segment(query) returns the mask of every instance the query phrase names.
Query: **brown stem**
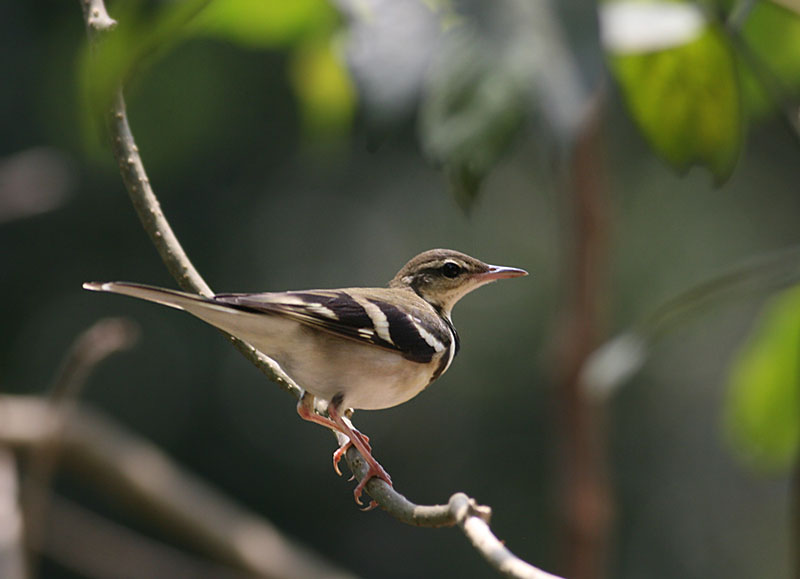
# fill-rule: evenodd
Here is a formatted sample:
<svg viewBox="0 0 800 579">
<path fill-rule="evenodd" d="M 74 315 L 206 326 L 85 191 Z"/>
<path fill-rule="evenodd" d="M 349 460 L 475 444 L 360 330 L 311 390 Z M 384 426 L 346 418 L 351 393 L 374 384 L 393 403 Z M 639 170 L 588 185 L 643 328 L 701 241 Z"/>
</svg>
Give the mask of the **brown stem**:
<svg viewBox="0 0 800 579">
<path fill-rule="evenodd" d="M 604 576 L 612 511 L 612 499 L 606 468 L 606 437 L 603 407 L 586 396 L 580 380 L 581 370 L 588 357 L 601 341 L 605 303 L 608 262 L 609 221 L 608 194 L 601 155 L 601 117 L 602 98 L 599 98 L 574 148 L 570 169 L 571 189 L 567 205 L 571 221 L 569 229 L 571 235 L 567 263 L 567 300 L 563 307 L 560 321 L 556 372 L 561 451 L 560 461 L 565 518 L 562 540 L 565 574 L 572 579 L 598 579 Z"/>
</svg>

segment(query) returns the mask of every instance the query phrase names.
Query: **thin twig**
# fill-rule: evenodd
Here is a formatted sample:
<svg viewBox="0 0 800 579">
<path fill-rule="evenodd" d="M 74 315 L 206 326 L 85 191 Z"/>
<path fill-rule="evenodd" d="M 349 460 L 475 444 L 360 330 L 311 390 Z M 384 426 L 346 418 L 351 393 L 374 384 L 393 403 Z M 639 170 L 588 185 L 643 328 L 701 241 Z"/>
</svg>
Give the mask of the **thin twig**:
<svg viewBox="0 0 800 579">
<path fill-rule="evenodd" d="M 212 295 L 211 290 L 192 264 L 170 226 L 151 187 L 128 122 L 121 86 L 116 92 L 108 119 L 108 123 L 114 155 L 119 165 L 126 188 L 143 225 L 170 272 L 183 289 L 206 295 Z M 415 505 L 381 481 L 373 479 L 367 484 L 367 490 L 386 512 L 403 522 L 420 526 L 452 526 L 459 523 L 469 537 L 473 535 L 472 524 L 466 525 L 456 516 L 452 506 L 425 506 Z M 299 398 L 302 391 L 280 368 L 276 363 L 248 344 L 230 335 L 230 340 L 248 359 L 285 390 Z M 536 577 L 553 577 L 532 567 L 511 554 L 498 558 L 496 548 L 489 542 L 480 542 L 480 546 L 472 541 L 487 559 L 503 572 L 509 575 L 509 570 L 532 569 L 539 573 Z M 364 462 L 354 448 L 346 454 L 351 469 Z M 352 470 L 357 477 L 363 477 L 365 471 Z M 529 574 L 510 574 L 514 577 L 534 577 Z M 476 507 L 477 511 L 487 507 Z"/>
<path fill-rule="evenodd" d="M 759 255 L 688 288 L 665 301 L 614 337 L 598 347 L 584 365 L 580 379 L 582 390 L 595 399 L 607 398 L 617 392 L 646 362 L 656 341 L 681 325 L 726 303 L 750 296 L 761 295 L 797 284 L 800 279 L 800 246 L 791 246 L 783 249 Z"/>
<path fill-rule="evenodd" d="M 484 557 L 493 568 L 505 575 L 517 579 L 561 579 L 540 569 L 515 556 L 492 532 L 490 527 L 491 507 L 479 505 L 476 501 L 463 493 L 454 493 L 446 505 L 423 506 L 414 504 L 396 491 L 382 480 L 373 477 L 366 485 L 366 489 L 383 510 L 402 522 L 421 527 L 448 527 L 458 525 L 478 552 Z M 368 470 L 368 466 L 356 449 L 351 447 L 345 455 L 349 467 L 357 479 L 361 480 Z"/>
<path fill-rule="evenodd" d="M 26 523 L 25 537 L 28 548 L 28 569 L 30 576 L 36 577 L 37 555 L 41 547 L 49 503 L 50 484 L 58 462 L 60 433 L 70 419 L 73 410 L 90 374 L 101 361 L 112 354 L 130 348 L 138 338 L 138 328 L 133 322 L 119 318 L 105 318 L 96 323 L 77 338 L 62 362 L 50 391 L 49 401 L 58 420 L 51 438 L 35 449 L 28 464 L 27 475 L 21 494 Z"/>
<path fill-rule="evenodd" d="M 182 289 L 207 296 L 213 295 L 212 290 L 193 265 L 173 231 L 151 186 L 129 124 L 122 89 L 117 88 L 107 119 L 113 153 L 119 167 L 125 187 L 143 226 L 170 273 Z M 245 342 L 229 334 L 225 334 L 237 349 L 255 366 L 287 392 L 299 399 L 301 390 L 282 370 L 275 362 Z M 101 5 L 103 0 L 96 0 Z"/>
<path fill-rule="evenodd" d="M 308 550 L 290 541 L 264 520 L 243 510 L 196 478 L 181 470 L 158 447 L 85 407 L 75 406 L 72 419 L 62 428 L 61 417 L 48 401 L 36 397 L 4 395 L 0 397 L 0 443 L 24 449 L 38 448 L 59 432 L 61 443 L 61 458 L 64 465 L 73 468 L 105 494 L 112 495 L 139 515 L 147 517 L 175 536 L 181 538 L 217 560 L 260 577 L 291 578 L 339 578 L 352 577 Z"/>
</svg>

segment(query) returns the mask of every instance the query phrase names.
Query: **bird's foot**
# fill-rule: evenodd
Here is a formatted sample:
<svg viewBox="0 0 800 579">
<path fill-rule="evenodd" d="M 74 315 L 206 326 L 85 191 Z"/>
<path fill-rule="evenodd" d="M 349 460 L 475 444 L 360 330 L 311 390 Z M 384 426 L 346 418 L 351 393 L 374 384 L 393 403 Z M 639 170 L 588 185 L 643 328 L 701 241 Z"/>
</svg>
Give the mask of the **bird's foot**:
<svg viewBox="0 0 800 579">
<path fill-rule="evenodd" d="M 346 452 L 354 443 L 349 439 L 339 447 L 333 454 L 333 464 L 335 472 L 340 476 L 343 476 L 338 465 L 341 460 L 344 456 Z M 359 438 L 367 450 L 371 452 L 371 447 L 369 443 L 369 438 L 365 435 L 357 430 L 353 429 L 353 433 Z"/>
<path fill-rule="evenodd" d="M 354 496 L 357 504 L 362 505 L 361 496 L 366 485 L 369 480 L 374 477 L 381 479 L 391 487 L 393 486 L 391 478 L 384 468 L 370 455 L 363 458 L 369 467 L 367 472 L 358 484 L 354 490 Z M 366 512 L 375 508 L 379 505 L 375 500 L 371 500 L 370 504 L 362 510 Z"/>
</svg>

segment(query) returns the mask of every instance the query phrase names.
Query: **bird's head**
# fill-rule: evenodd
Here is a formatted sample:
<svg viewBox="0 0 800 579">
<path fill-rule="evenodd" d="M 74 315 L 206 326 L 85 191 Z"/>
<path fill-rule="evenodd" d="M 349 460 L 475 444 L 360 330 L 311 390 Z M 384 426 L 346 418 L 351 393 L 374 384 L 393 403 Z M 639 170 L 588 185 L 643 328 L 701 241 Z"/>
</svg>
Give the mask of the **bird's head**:
<svg viewBox="0 0 800 579">
<path fill-rule="evenodd" d="M 460 252 L 446 249 L 434 249 L 422 253 L 411 259 L 396 275 L 390 283 L 390 287 L 409 288 L 419 295 L 449 319 L 452 308 L 458 300 L 471 291 L 483 285 L 499 279 L 518 277 L 527 275 L 526 271 L 518 268 L 490 265 Z"/>
</svg>

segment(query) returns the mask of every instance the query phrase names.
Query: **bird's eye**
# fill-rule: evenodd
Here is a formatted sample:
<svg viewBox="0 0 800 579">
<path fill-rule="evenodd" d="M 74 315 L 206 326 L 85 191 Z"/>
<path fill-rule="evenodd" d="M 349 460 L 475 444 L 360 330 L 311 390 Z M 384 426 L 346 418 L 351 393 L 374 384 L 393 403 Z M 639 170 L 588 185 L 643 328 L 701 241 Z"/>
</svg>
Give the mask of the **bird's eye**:
<svg viewBox="0 0 800 579">
<path fill-rule="evenodd" d="M 446 262 L 440 269 L 441 273 L 446 277 L 450 278 L 454 278 L 458 276 L 462 272 L 462 268 L 457 264 L 453 262 Z"/>
</svg>

